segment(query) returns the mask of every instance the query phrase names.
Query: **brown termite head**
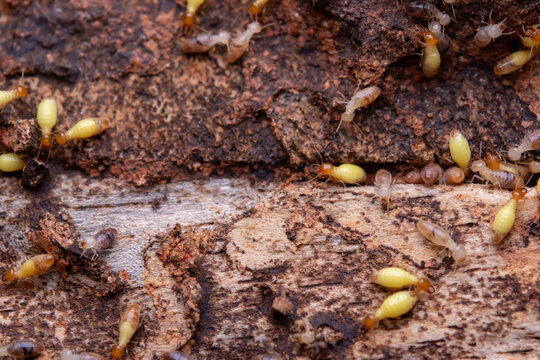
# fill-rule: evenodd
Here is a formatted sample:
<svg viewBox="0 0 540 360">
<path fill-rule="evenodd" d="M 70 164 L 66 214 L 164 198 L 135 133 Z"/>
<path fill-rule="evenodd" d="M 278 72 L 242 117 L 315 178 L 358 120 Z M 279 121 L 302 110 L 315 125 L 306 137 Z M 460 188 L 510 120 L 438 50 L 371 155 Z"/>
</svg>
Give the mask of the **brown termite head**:
<svg viewBox="0 0 540 360">
<path fill-rule="evenodd" d="M 424 183 L 428 185 L 434 184 L 440 180 L 443 173 L 442 169 L 439 165 L 432 163 L 427 165 L 421 170 L 421 177 Z"/>
</svg>

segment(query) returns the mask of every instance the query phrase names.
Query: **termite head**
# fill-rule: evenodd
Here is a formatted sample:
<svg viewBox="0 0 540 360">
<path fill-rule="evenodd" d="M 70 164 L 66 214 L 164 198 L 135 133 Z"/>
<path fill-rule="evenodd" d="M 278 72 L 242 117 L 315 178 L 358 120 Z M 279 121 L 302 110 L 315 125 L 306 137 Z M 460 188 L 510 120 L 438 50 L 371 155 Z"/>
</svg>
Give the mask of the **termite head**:
<svg viewBox="0 0 540 360">
<path fill-rule="evenodd" d="M 500 166 L 500 162 L 498 158 L 491 150 L 487 149 L 485 151 L 485 159 L 487 166 L 491 169 L 499 169 Z"/>
<path fill-rule="evenodd" d="M 183 16 L 183 27 L 187 29 L 191 28 L 193 25 L 195 21 L 195 14 L 190 12 L 186 12 Z"/>
<path fill-rule="evenodd" d="M 114 345 L 111 351 L 111 357 L 115 359 L 119 359 L 123 356 L 125 352 L 125 348 L 118 344 Z"/>
<path fill-rule="evenodd" d="M 431 21 L 428 23 L 428 27 L 429 31 L 435 34 L 437 34 L 441 32 L 442 31 L 442 27 L 440 23 L 437 21 Z"/>
<path fill-rule="evenodd" d="M 22 97 L 23 97 L 27 96 L 28 92 L 26 87 L 22 85 L 18 85 L 15 90 L 17 96 Z"/>
<path fill-rule="evenodd" d="M 504 25 L 504 19 L 503 22 L 496 24 L 492 25 L 488 25 L 486 29 L 489 36 L 494 39 L 502 35 L 505 26 Z"/>
<path fill-rule="evenodd" d="M 224 45 L 228 45 L 230 41 L 230 36 L 229 32 L 223 30 L 218 33 L 216 38 L 217 42 L 218 43 Z"/>
<path fill-rule="evenodd" d="M 91 241 L 85 240 L 87 239 L 81 239 L 79 243 L 79 247 L 82 249 L 87 249 L 91 247 L 92 247 Z"/>
<path fill-rule="evenodd" d="M 315 164 L 311 166 L 312 170 L 318 172 L 320 175 L 325 176 L 330 176 L 333 172 L 334 171 L 334 167 L 332 164 L 328 163 L 324 163 L 319 165 L 317 164 Z"/>
<path fill-rule="evenodd" d="M 41 137 L 41 146 L 42 148 L 46 148 L 50 146 L 51 142 L 51 134 L 47 134 L 43 133 Z"/>
<path fill-rule="evenodd" d="M 252 1 L 250 4 L 249 8 L 249 12 L 254 16 L 256 16 L 260 14 L 262 10 L 262 6 L 256 1 Z"/>
<path fill-rule="evenodd" d="M 477 172 L 481 171 L 486 167 L 486 163 L 482 160 L 476 160 L 471 163 L 471 170 L 475 172 Z"/>
<path fill-rule="evenodd" d="M 254 21 L 247 25 L 248 32 L 249 31 L 253 33 L 256 34 L 262 31 L 263 27 L 258 21 Z"/>
<path fill-rule="evenodd" d="M 365 317 L 363 328 L 364 326 L 365 331 L 368 331 L 372 329 L 376 326 L 378 322 L 374 315 L 369 315 Z"/>
<path fill-rule="evenodd" d="M 426 44 L 429 45 L 433 46 L 437 44 L 438 40 L 437 36 L 432 32 L 431 31 L 427 31 L 422 33 L 422 35 Z"/>
<path fill-rule="evenodd" d="M 521 151 L 517 147 L 513 147 L 508 150 L 508 156 L 509 160 L 513 161 L 517 161 L 520 159 L 521 155 Z"/>
<path fill-rule="evenodd" d="M 16 273 L 14 268 L 12 267 L 8 267 L 5 274 L 5 279 L 10 282 L 15 280 L 16 276 Z"/>
<path fill-rule="evenodd" d="M 418 282 L 418 289 L 431 293 L 434 291 L 430 281 L 426 278 L 420 278 Z"/>
<path fill-rule="evenodd" d="M 523 188 L 524 189 L 517 189 L 513 191 L 512 192 L 512 199 L 518 201 L 522 199 L 523 199 L 527 192 L 527 189 Z"/>
<path fill-rule="evenodd" d="M 59 145 L 62 145 L 66 143 L 68 139 L 65 133 L 66 132 L 59 132 L 56 136 L 56 140 Z"/>
<path fill-rule="evenodd" d="M 464 247 L 460 245 L 457 245 L 452 252 L 452 256 L 456 262 L 460 263 L 466 260 L 466 251 Z"/>
</svg>

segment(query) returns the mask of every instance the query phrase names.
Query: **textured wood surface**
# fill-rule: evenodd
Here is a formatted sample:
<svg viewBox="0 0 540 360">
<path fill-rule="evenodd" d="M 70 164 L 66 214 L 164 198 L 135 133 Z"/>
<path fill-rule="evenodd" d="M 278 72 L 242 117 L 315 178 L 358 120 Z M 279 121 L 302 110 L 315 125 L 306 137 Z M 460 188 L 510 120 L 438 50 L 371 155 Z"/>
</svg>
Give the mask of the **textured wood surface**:
<svg viewBox="0 0 540 360">
<path fill-rule="evenodd" d="M 79 257 L 71 244 L 51 241 L 51 252 L 63 255 L 68 265 L 31 281 L 0 285 L 0 333 L 4 342 L 28 335 L 44 342 L 51 358 L 63 347 L 106 354 L 116 338 L 119 317 L 128 302 L 139 301 L 146 317 L 128 349 L 128 358 L 148 359 L 188 342 L 196 359 L 250 359 L 257 354 L 278 353 L 284 358 L 321 357 L 323 344 L 331 342 L 324 356 L 331 358 L 457 358 L 538 358 L 540 345 L 540 280 L 538 269 L 540 255 L 539 230 L 536 214 L 539 198 L 534 190 L 519 207 L 514 231 L 497 247 L 490 244 L 490 224 L 496 210 L 509 199 L 509 193 L 481 185 L 450 187 L 395 186 L 388 212 L 383 208 L 372 187 L 315 187 L 311 184 L 291 184 L 282 189 L 267 184 L 225 179 L 202 182 L 183 182 L 144 189 L 122 186 L 112 180 L 94 181 L 77 176 L 56 178 L 47 196 L 22 191 L 15 178 L 2 178 L 1 203 L 6 204 L 0 225 L 0 268 L 40 251 L 48 234 L 41 226 L 45 214 L 53 214 L 55 228 L 68 227 L 75 242 L 107 227 L 116 227 L 121 238 L 113 248 L 93 260 Z M 382 321 L 375 330 L 364 335 L 359 329 L 364 316 L 374 311 L 389 293 L 369 281 L 372 271 L 388 265 L 396 266 L 430 277 L 437 291 L 421 299 L 411 313 L 399 319 Z M 452 231 L 454 239 L 467 248 L 468 260 L 459 266 L 415 231 L 414 220 L 424 216 Z M 318 343 L 303 347 L 296 340 L 302 318 L 314 327 Z M 99 277 L 100 272 L 108 272 L 122 284 Z"/>
</svg>

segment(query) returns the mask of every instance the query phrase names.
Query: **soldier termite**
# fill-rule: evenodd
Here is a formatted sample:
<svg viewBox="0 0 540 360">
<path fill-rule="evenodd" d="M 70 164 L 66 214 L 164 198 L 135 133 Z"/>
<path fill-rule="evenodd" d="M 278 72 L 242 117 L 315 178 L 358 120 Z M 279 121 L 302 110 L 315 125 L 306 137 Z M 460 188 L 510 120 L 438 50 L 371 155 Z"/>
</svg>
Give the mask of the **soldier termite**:
<svg viewBox="0 0 540 360">
<path fill-rule="evenodd" d="M 23 97 L 27 96 L 28 92 L 26 87 L 22 85 L 17 85 L 15 89 L 11 90 L 8 90 L 0 91 L 0 109 L 4 107 L 13 101 L 19 98 L 23 98 Z"/>
<path fill-rule="evenodd" d="M 485 155 L 485 161 L 487 166 L 492 170 L 501 170 L 509 172 L 519 176 L 524 180 L 528 179 L 530 175 L 530 171 L 528 167 L 520 165 L 501 162 L 496 154 L 495 154 L 490 150 L 486 148 Z"/>
<path fill-rule="evenodd" d="M 366 178 L 366 174 L 364 170 L 360 167 L 356 165 L 352 164 L 344 164 L 337 166 L 337 167 L 329 163 L 324 163 L 320 165 L 312 165 L 312 169 L 318 172 L 317 178 L 321 176 L 328 178 L 347 184 L 360 184 L 364 182 Z"/>
<path fill-rule="evenodd" d="M 44 350 L 44 346 L 41 344 L 32 340 L 26 339 L 13 342 L 4 347 L 0 348 L 0 357 L 9 357 L 17 359 L 31 359 L 36 357 L 41 354 Z"/>
<path fill-rule="evenodd" d="M 372 103 L 377 99 L 381 92 L 380 88 L 376 86 L 372 86 L 359 90 L 355 91 L 351 99 L 347 103 L 345 112 L 342 114 L 340 122 L 336 131 L 340 128 L 342 122 L 348 123 L 352 122 L 354 118 L 355 110 L 359 108 L 364 107 Z"/>
<path fill-rule="evenodd" d="M 6 270 L 5 277 L 7 281 L 13 281 L 16 279 L 23 279 L 28 277 L 40 275 L 48 271 L 54 263 L 55 259 L 53 255 L 47 254 L 41 254 L 33 257 L 29 259 L 16 271 L 14 267 L 10 267 Z"/>
<path fill-rule="evenodd" d="M 524 31 L 524 35 L 520 37 L 521 43 L 525 46 L 530 48 L 534 48 L 535 47 L 540 46 L 540 24 L 535 24 L 528 29 Z"/>
<path fill-rule="evenodd" d="M 391 295 L 385 299 L 374 315 L 367 315 L 364 321 L 364 330 L 370 330 L 374 328 L 380 320 L 387 318 L 396 318 L 409 312 L 415 305 L 418 299 L 418 295 L 413 291 L 401 291 Z"/>
<path fill-rule="evenodd" d="M 422 184 L 423 182 L 422 177 L 419 171 L 415 170 L 412 170 L 405 175 L 405 182 L 409 184 Z"/>
<path fill-rule="evenodd" d="M 380 197 L 382 202 L 388 207 L 391 195 L 392 175 L 390 172 L 384 169 L 379 169 L 375 176 L 375 180 L 374 184 Z"/>
<path fill-rule="evenodd" d="M 515 72 L 521 68 L 534 56 L 534 52 L 531 50 L 520 50 L 513 53 L 498 61 L 494 69 L 494 73 L 497 75 L 506 75 Z"/>
<path fill-rule="evenodd" d="M 497 245 L 503 240 L 505 236 L 509 233 L 513 226 L 515 221 L 515 215 L 518 201 L 523 199 L 527 191 L 526 189 L 519 189 L 512 192 L 512 197 L 498 212 L 494 220 L 493 225 L 493 229 L 495 234 L 492 240 L 493 244 Z"/>
<path fill-rule="evenodd" d="M 518 161 L 521 157 L 522 153 L 533 150 L 540 150 L 540 129 L 539 129 L 525 135 L 525 136 L 518 146 L 512 147 L 508 150 L 508 156 L 509 160 L 514 161 Z"/>
<path fill-rule="evenodd" d="M 62 132 L 58 133 L 56 137 L 56 141 L 61 145 L 65 144 L 68 140 L 76 138 L 88 138 L 99 134 L 105 130 L 109 127 L 109 121 L 105 119 L 93 118 L 86 118 L 78 122 L 66 132 Z"/>
<path fill-rule="evenodd" d="M 524 181 L 520 176 L 506 171 L 500 170 L 492 170 L 488 168 L 483 160 L 474 160 L 471 165 L 471 170 L 480 174 L 481 177 L 493 184 L 506 189 L 514 189 L 521 188 L 525 187 Z"/>
<path fill-rule="evenodd" d="M 204 2 L 204 0 L 187 0 L 186 12 L 183 16 L 183 33 L 185 34 L 190 32 L 195 22 L 196 14 L 196 13 L 198 9 Z"/>
<path fill-rule="evenodd" d="M 423 182 L 428 185 L 431 185 L 436 183 L 439 182 L 443 174 L 443 171 L 441 167 L 437 164 L 432 163 L 427 165 L 421 170 L 420 175 Z"/>
<path fill-rule="evenodd" d="M 413 17 L 422 19 L 427 20 L 436 19 L 442 26 L 446 26 L 450 23 L 451 19 L 449 15 L 445 13 L 440 11 L 435 5 L 421 1 L 411 1 L 406 7 L 407 12 Z"/>
<path fill-rule="evenodd" d="M 95 353 L 86 352 L 84 353 L 75 353 L 71 350 L 66 350 L 60 351 L 60 360 L 106 360 L 105 357 Z"/>
<path fill-rule="evenodd" d="M 217 45 L 221 44 L 222 45 L 228 46 L 230 41 L 230 34 L 226 31 L 221 31 L 217 34 L 202 33 L 194 37 L 190 38 L 181 38 L 180 43 L 181 50 L 185 53 L 203 53 L 213 49 Z"/>
<path fill-rule="evenodd" d="M 41 147 L 44 148 L 50 146 L 51 140 L 51 136 L 52 128 L 56 125 L 57 119 L 57 108 L 55 100 L 51 98 L 45 98 L 39 103 L 38 107 L 36 119 L 42 133 L 41 140 Z"/>
<path fill-rule="evenodd" d="M 111 357 L 115 359 L 120 359 L 124 355 L 126 347 L 132 337 L 136 331 L 138 327 L 140 316 L 140 306 L 136 303 L 129 306 L 125 311 L 122 316 L 120 323 L 119 330 L 119 339 L 116 345 L 112 348 L 111 353 Z"/>
<path fill-rule="evenodd" d="M 422 58 L 422 68 L 423 72 L 426 77 L 431 78 L 435 77 L 438 73 L 440 68 L 441 61 L 440 54 L 437 47 L 438 39 L 436 35 L 432 31 L 428 31 L 423 33 L 423 37 L 425 42 L 425 46 Z"/>
<path fill-rule="evenodd" d="M 443 176 L 444 182 L 447 185 L 455 185 L 459 184 L 464 180 L 465 174 L 463 170 L 462 170 L 458 167 L 451 167 L 447 169 L 446 169 Z"/>
<path fill-rule="evenodd" d="M 180 351 L 171 351 L 164 353 L 161 357 L 162 360 L 193 360 L 193 357 L 184 353 Z"/>
<path fill-rule="evenodd" d="M 264 27 L 258 22 L 254 21 L 249 24 L 248 25 L 246 30 L 235 37 L 231 42 L 227 56 L 227 61 L 231 64 L 237 60 L 244 54 L 248 47 L 250 41 L 252 37 L 256 34 L 260 33 Z"/>
<path fill-rule="evenodd" d="M 453 129 L 450 134 L 449 147 L 452 158 L 464 172 L 467 170 L 470 162 L 471 156 L 471 151 L 467 140 L 459 130 Z"/>
<path fill-rule="evenodd" d="M 394 267 L 388 267 L 380 270 L 374 273 L 372 277 L 372 281 L 381 286 L 391 289 L 400 289 L 409 286 L 415 286 L 419 289 L 425 291 L 431 292 L 431 285 L 430 281 L 426 278 L 419 278 L 412 274 L 400 268 Z"/>
<path fill-rule="evenodd" d="M 23 169 L 26 163 L 16 154 L 14 153 L 8 153 L 0 155 L 0 171 L 5 172 L 12 172 L 19 171 Z"/>
<path fill-rule="evenodd" d="M 112 247 L 117 237 L 117 230 L 113 228 L 108 228 L 99 231 L 93 238 L 86 239 L 82 239 L 79 243 L 79 248 L 84 249 L 81 255 L 82 257 L 87 250 L 92 250 L 95 252 L 102 250 L 108 249 Z"/>
<path fill-rule="evenodd" d="M 466 251 L 464 247 L 455 243 L 455 242 L 445 230 L 439 226 L 424 220 L 418 220 L 417 224 L 417 228 L 420 233 L 426 238 L 433 243 L 437 245 L 442 246 L 450 250 L 452 256 L 456 262 L 460 263 L 466 260 Z"/>
<path fill-rule="evenodd" d="M 251 2 L 249 6 L 249 11 L 252 16 L 256 17 L 260 14 L 262 10 L 265 5 L 269 0 L 255 0 Z"/>
</svg>

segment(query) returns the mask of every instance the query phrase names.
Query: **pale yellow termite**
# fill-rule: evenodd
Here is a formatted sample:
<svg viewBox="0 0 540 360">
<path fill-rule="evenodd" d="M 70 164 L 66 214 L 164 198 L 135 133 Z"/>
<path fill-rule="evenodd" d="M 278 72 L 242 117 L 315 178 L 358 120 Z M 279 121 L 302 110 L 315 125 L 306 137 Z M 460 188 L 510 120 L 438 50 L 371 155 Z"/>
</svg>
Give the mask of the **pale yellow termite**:
<svg viewBox="0 0 540 360">
<path fill-rule="evenodd" d="M 196 14 L 196 13 L 199 8 L 204 2 L 206 0 L 187 0 L 186 12 L 183 16 L 183 32 L 185 33 L 190 31 L 195 22 Z"/>
<path fill-rule="evenodd" d="M 493 244 L 497 245 L 503 240 L 505 236 L 509 233 L 513 226 L 515 221 L 515 216 L 517 204 L 525 195 L 527 191 L 526 189 L 517 189 L 512 192 L 512 197 L 498 212 L 494 220 L 493 225 L 493 229 L 495 234 L 492 240 Z"/>
<path fill-rule="evenodd" d="M 248 25 L 246 30 L 233 39 L 230 45 L 227 57 L 227 61 L 231 64 L 240 58 L 245 52 L 248 47 L 250 41 L 253 36 L 254 35 L 262 31 L 263 27 L 259 22 L 255 21 L 248 24 Z"/>
<path fill-rule="evenodd" d="M 333 180 L 341 182 L 347 184 L 359 184 L 364 182 L 366 178 L 366 172 L 360 167 L 356 165 L 352 164 L 344 164 L 337 166 L 338 167 L 328 163 L 324 163 L 320 165 L 314 165 L 313 169 L 319 173 L 317 176 L 328 177 L 332 178 Z"/>
<path fill-rule="evenodd" d="M 475 43 L 477 47 L 484 47 L 488 45 L 491 41 L 503 35 L 504 25 L 504 20 L 499 23 L 491 24 L 491 13 L 490 16 L 490 22 L 489 24 L 478 29 L 478 30 L 474 37 Z"/>
<path fill-rule="evenodd" d="M 136 331 L 139 323 L 140 315 L 140 305 L 134 303 L 127 308 L 122 316 L 120 323 L 119 332 L 119 339 L 116 345 L 112 348 L 111 353 L 111 357 L 115 359 L 120 359 L 124 355 L 126 347 L 132 337 Z"/>
<path fill-rule="evenodd" d="M 25 163 L 17 154 L 13 153 L 8 153 L 0 155 L 0 171 L 5 172 L 13 172 L 18 171 L 23 169 L 25 165 Z"/>
<path fill-rule="evenodd" d="M 387 318 L 396 318 L 409 312 L 415 305 L 418 299 L 418 295 L 413 291 L 399 291 L 386 298 L 374 315 L 367 315 L 364 321 L 364 330 L 370 330 L 374 328 L 380 320 Z"/>
<path fill-rule="evenodd" d="M 497 63 L 494 69 L 494 73 L 497 75 L 506 75 L 515 72 L 521 68 L 534 56 L 534 52 L 528 49 L 526 50 L 520 50 L 510 54 L 498 62 Z"/>
<path fill-rule="evenodd" d="M 342 114 L 340 124 L 340 126 L 342 122 L 350 123 L 354 118 L 355 110 L 366 106 L 374 102 L 379 96 L 381 92 L 380 88 L 376 86 L 372 86 L 356 91 L 352 97 L 347 104 L 345 112 Z"/>
<path fill-rule="evenodd" d="M 523 180 L 520 176 L 513 173 L 502 170 L 491 170 L 486 164 L 483 160 L 474 160 L 471 165 L 471 170 L 478 173 L 485 179 L 491 183 L 505 189 L 513 189 L 522 188 L 526 186 Z"/>
<path fill-rule="evenodd" d="M 33 340 L 27 339 L 23 339 L 11 343 L 1 348 L 0 349 L 0 358 L 6 357 L 10 357 L 16 359 L 32 359 L 43 353 L 44 349 L 43 345 Z"/>
<path fill-rule="evenodd" d="M 41 139 L 41 146 L 44 148 L 50 146 L 51 140 L 51 136 L 52 128 L 56 125 L 57 119 L 57 108 L 55 100 L 51 98 L 44 98 L 38 106 L 37 114 L 36 118 L 38 124 L 41 129 L 42 134 Z"/>
<path fill-rule="evenodd" d="M 512 173 L 519 176 L 525 180 L 529 178 L 531 172 L 528 167 L 515 164 L 508 163 L 500 161 L 496 154 L 495 154 L 490 150 L 486 148 L 485 155 L 485 161 L 487 166 L 492 170 L 501 170 Z"/>
<path fill-rule="evenodd" d="M 392 174 L 388 171 L 384 169 L 379 169 L 375 176 L 375 180 L 374 184 L 380 197 L 382 202 L 388 206 L 390 200 L 391 192 L 392 178 Z"/>
<path fill-rule="evenodd" d="M 26 87 L 21 85 L 17 85 L 15 89 L 11 90 L 8 90 L 0 91 L 0 109 L 4 107 L 13 101 L 19 98 L 25 97 L 26 96 L 28 92 Z"/>
<path fill-rule="evenodd" d="M 423 72 L 426 77 L 431 78 L 435 77 L 438 73 L 440 68 L 441 61 L 440 54 L 437 47 L 438 39 L 436 35 L 432 31 L 428 31 L 423 33 L 423 37 L 425 42 L 425 46 L 422 59 L 422 68 Z"/>
<path fill-rule="evenodd" d="M 534 150 L 540 150 L 540 129 L 531 132 L 526 134 L 525 136 L 518 146 L 512 147 L 508 150 L 508 156 L 509 160 L 513 161 L 517 161 L 520 159 L 523 152 Z"/>
<path fill-rule="evenodd" d="M 76 138 L 88 138 L 99 134 L 105 130 L 109 127 L 109 121 L 105 119 L 93 118 L 86 118 L 78 122 L 71 128 L 66 132 L 62 132 L 58 133 L 56 137 L 56 141 L 61 145 L 65 144 L 68 140 Z"/>
<path fill-rule="evenodd" d="M 431 283 L 426 277 L 420 278 L 400 268 L 394 267 L 388 267 L 380 270 L 374 273 L 372 277 L 372 281 L 381 286 L 391 289 L 400 289 L 409 286 L 417 286 L 421 290 L 425 291 L 429 291 L 431 287 Z"/>
<path fill-rule="evenodd" d="M 455 242 L 445 230 L 439 226 L 424 220 L 418 220 L 417 224 L 417 228 L 422 235 L 430 241 L 435 244 L 449 249 L 453 257 L 456 262 L 461 262 L 465 261 L 466 257 L 466 252 L 465 248 L 461 245 L 456 244 Z"/>
<path fill-rule="evenodd" d="M 16 279 L 23 279 L 28 277 L 40 275 L 48 271 L 54 263 L 55 259 L 53 255 L 47 254 L 41 254 L 33 257 L 29 259 L 17 270 L 12 267 L 10 267 L 6 270 L 5 277 L 7 281 L 13 281 Z"/>
<path fill-rule="evenodd" d="M 194 37 L 188 38 L 182 38 L 180 42 L 181 50 L 185 53 L 203 53 L 213 49 L 217 45 L 223 45 L 228 46 L 230 41 L 230 34 L 226 31 L 222 30 L 217 34 L 202 33 Z"/>
<path fill-rule="evenodd" d="M 463 171 L 467 171 L 470 162 L 471 156 L 471 151 L 467 140 L 463 134 L 457 129 L 453 129 L 450 134 L 449 143 L 449 147 L 452 158 L 456 163 Z"/>
<path fill-rule="evenodd" d="M 524 32 L 524 36 L 520 36 L 521 43 L 525 46 L 531 48 L 537 47 L 540 46 L 540 24 L 535 24 L 528 29 Z"/>
</svg>

